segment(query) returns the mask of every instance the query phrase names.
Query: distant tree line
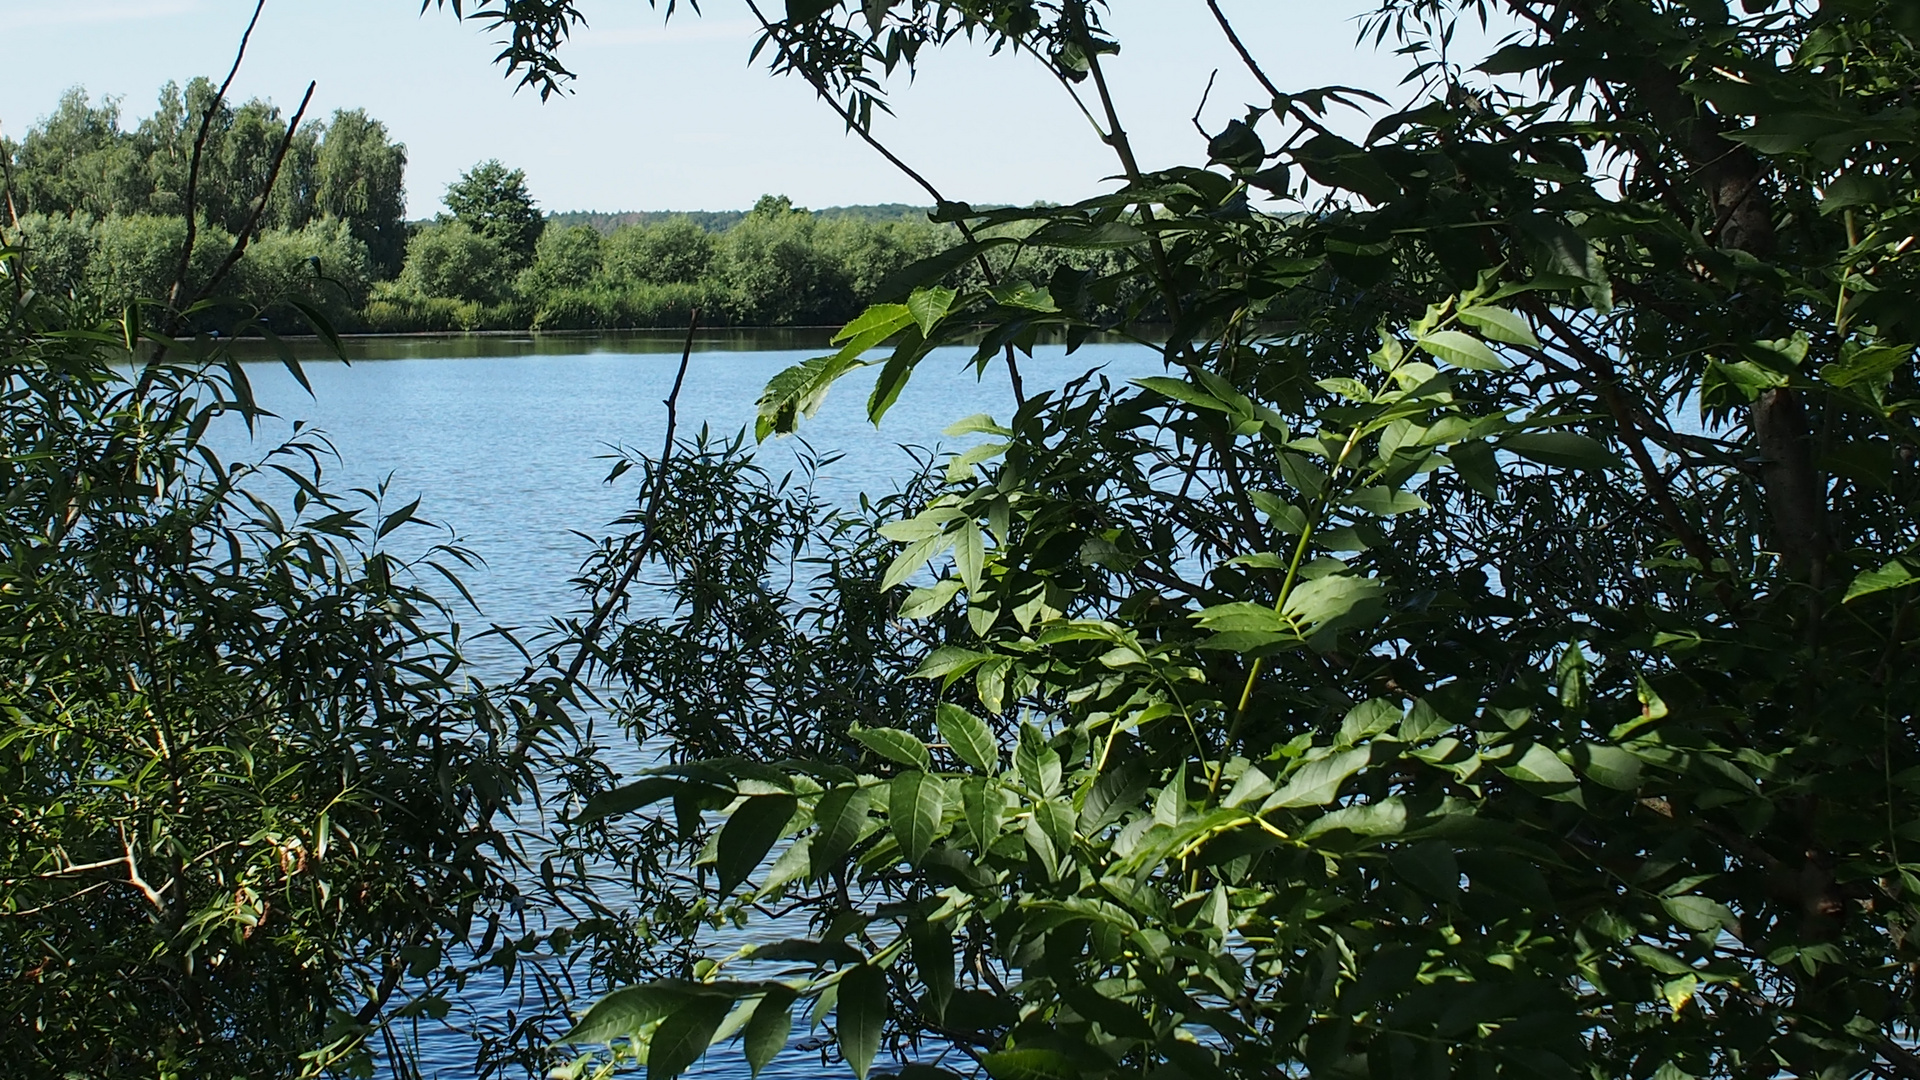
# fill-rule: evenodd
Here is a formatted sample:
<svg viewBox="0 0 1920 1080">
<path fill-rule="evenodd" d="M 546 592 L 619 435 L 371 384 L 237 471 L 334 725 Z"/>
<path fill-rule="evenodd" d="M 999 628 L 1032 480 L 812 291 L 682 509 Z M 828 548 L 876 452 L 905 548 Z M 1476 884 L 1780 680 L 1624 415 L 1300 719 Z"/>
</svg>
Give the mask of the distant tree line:
<svg viewBox="0 0 1920 1080">
<path fill-rule="evenodd" d="M 276 106 L 258 99 L 212 109 L 193 209 L 199 234 L 187 273 L 189 287 L 208 278 L 243 230 L 252 229 L 245 255 L 218 292 L 292 331 L 305 324 L 294 302 L 319 310 L 341 331 L 407 332 L 494 329 L 608 329 L 682 325 L 696 306 L 708 325 L 822 325 L 844 323 L 877 298 L 889 276 L 960 241 L 953 226 L 932 222 L 924 208 L 895 204 L 806 211 L 782 196 L 765 196 L 749 211 L 545 215 L 529 194 L 525 173 L 493 160 L 476 165 L 446 190 L 446 213 L 426 222 L 405 221 L 405 148 L 363 110 L 342 110 L 287 137 L 287 119 Z M 6 163 L 5 241 L 25 249 L 37 287 L 112 313 L 136 298 L 165 298 L 174 281 L 187 235 L 187 191 L 195 142 L 216 96 L 213 84 L 203 78 L 163 88 L 153 115 L 124 126 L 119 100 L 69 90 L 53 113 L 16 141 L 0 140 L 0 162 Z M 267 193 L 273 159 L 286 142 L 279 182 Z"/>
</svg>

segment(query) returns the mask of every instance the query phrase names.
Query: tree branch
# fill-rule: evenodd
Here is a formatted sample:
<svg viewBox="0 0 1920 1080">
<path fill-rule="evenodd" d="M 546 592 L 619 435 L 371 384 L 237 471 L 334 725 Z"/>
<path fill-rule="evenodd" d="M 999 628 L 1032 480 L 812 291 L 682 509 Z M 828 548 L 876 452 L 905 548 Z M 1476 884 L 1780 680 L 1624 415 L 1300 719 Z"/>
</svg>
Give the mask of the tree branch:
<svg viewBox="0 0 1920 1080">
<path fill-rule="evenodd" d="M 237 263 L 248 247 L 253 234 L 275 187 L 284 161 L 316 87 L 316 83 L 310 81 L 299 107 L 290 119 L 288 126 L 274 156 L 263 188 L 256 200 L 248 218 L 224 261 L 197 292 L 187 307 L 206 299 Z"/>
<path fill-rule="evenodd" d="M 169 292 L 168 306 L 177 310 L 179 298 L 184 289 L 197 236 L 197 199 L 202 157 L 214 117 L 219 111 L 243 61 L 251 35 L 264 8 L 265 0 L 256 0 L 255 8 L 242 36 L 231 67 L 205 112 L 193 146 L 184 201 L 186 235 L 174 280 Z"/>
</svg>

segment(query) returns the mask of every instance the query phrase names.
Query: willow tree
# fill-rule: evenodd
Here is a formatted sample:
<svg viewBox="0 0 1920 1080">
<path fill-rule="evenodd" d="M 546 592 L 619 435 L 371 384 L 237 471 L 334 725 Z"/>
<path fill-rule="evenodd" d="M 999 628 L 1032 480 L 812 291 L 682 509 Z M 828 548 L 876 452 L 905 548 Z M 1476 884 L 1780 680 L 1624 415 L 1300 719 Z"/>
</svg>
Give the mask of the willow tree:
<svg viewBox="0 0 1920 1080">
<path fill-rule="evenodd" d="M 1181 168 L 1143 170 L 1112 100 L 1103 4 L 790 0 L 761 43 L 776 69 L 808 80 L 857 134 L 883 142 L 876 75 L 961 39 L 985 39 L 1040 63 L 1101 122 L 1121 178 L 1106 195 L 1066 208 L 981 213 L 938 192 L 939 214 L 971 237 L 843 331 L 844 348 L 776 378 L 762 402 L 761 435 L 795 430 L 842 373 L 882 364 L 868 408 L 877 421 L 932 348 L 960 342 L 1015 370 L 1015 413 L 965 422 L 996 440 L 953 464 L 883 527 L 889 557 L 833 586 L 885 597 L 871 652 L 881 686 L 853 723 L 813 713 L 808 737 L 725 744 L 688 719 L 716 711 L 668 678 L 672 651 L 623 648 L 660 625 L 608 620 L 604 672 L 676 751 L 675 763 L 594 798 L 574 820 L 589 839 L 650 838 L 650 887 L 697 912 L 666 976 L 612 991 L 583 1015 L 565 1041 L 637 1055 L 666 1076 L 733 1035 L 756 1070 L 787 1042 L 792 1012 L 824 1025 L 857 1076 L 888 1050 L 918 1075 L 982 1070 L 997 1078 L 1156 1076 L 1920 1077 L 1914 1052 L 1916 685 L 1915 140 L 1920 11 L 1876 0 L 1387 0 L 1360 15 L 1368 43 L 1399 48 L 1418 93 L 1354 140 L 1330 116 L 1363 94 L 1277 84 L 1213 2 L 1208 11 L 1266 91 Z M 715 648 L 743 701 L 812 702 L 842 676 L 778 660 L 847 627 L 796 601 L 777 654 Z M 1061 388 L 1019 379 L 1019 359 L 1047 334 L 1077 343 L 1096 333 L 1124 334 L 1160 352 L 1166 372 L 1119 386 L 1093 374 Z M 578 13 L 566 4 L 478 6 L 512 34 L 504 56 L 536 86 L 565 79 L 555 52 Z M 778 910 L 809 915 L 807 937 L 754 947 L 710 929 Z M 1461 19 L 1516 27 L 1471 66 L 1457 62 Z M 669 627 L 684 646 L 722 634 L 693 604 Z M 1043 281 L 1002 270 L 1034 247 L 1062 254 Z M 611 597 L 634 578 L 621 560 L 614 544 L 598 582 Z M 964 261 L 988 284 L 959 292 L 935 284 Z M 829 532 L 812 543 L 855 555 L 857 540 Z"/>
</svg>

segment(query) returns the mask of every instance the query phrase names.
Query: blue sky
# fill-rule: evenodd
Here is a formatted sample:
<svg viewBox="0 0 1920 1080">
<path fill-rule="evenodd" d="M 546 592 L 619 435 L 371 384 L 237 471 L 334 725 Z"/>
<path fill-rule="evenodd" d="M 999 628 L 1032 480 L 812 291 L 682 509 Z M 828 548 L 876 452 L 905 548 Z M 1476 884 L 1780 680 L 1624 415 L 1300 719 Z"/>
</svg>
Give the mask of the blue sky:
<svg viewBox="0 0 1920 1080">
<path fill-rule="evenodd" d="M 563 54 L 579 77 L 572 94 L 543 104 L 533 92 L 517 92 L 490 60 L 496 49 L 484 33 L 443 13 L 420 14 L 418 0 L 269 0 L 235 90 L 292 108 L 309 78 L 317 81 L 314 113 L 364 106 L 409 147 L 409 212 L 424 217 L 438 210 L 445 185 L 475 161 L 495 156 L 527 171 L 534 195 L 546 209 L 728 209 L 749 206 L 761 193 L 782 193 L 807 206 L 896 201 L 924 203 L 923 194 L 843 129 L 799 80 L 775 78 L 747 60 L 756 33 L 743 4 L 706 0 L 702 17 L 683 12 L 668 25 L 642 0 L 584 0 L 591 24 Z M 895 86 L 897 116 L 877 123 L 882 138 L 957 200 L 1009 203 L 1075 199 L 1098 191 L 1116 167 L 1068 98 L 1029 60 L 963 49 L 926 57 L 917 80 Z M 17 137 L 73 86 L 121 97 L 128 118 L 148 113 L 162 82 L 224 73 L 252 0 L 0 0 L 0 24 L 9 28 L 8 65 L 0 84 L 0 128 Z M 1203 119 L 1215 128 L 1261 96 L 1211 22 L 1202 0 L 1115 0 L 1110 22 L 1125 47 L 1109 68 L 1123 116 L 1147 167 L 1202 158 L 1200 139 L 1189 121 L 1213 70 L 1221 72 Z M 1400 60 L 1355 44 L 1356 18 L 1370 0 L 1225 0 L 1225 7 L 1274 80 L 1289 88 L 1339 83 L 1369 87 L 1397 100 Z"/>
</svg>

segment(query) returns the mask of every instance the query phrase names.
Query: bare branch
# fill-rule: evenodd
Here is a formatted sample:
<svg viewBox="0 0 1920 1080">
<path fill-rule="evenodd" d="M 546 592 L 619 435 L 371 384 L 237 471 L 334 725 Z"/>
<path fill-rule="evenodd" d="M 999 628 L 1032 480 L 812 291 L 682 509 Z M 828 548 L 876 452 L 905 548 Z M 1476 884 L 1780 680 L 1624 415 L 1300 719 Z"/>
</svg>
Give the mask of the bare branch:
<svg viewBox="0 0 1920 1080">
<path fill-rule="evenodd" d="M 316 87 L 316 83 L 310 81 L 299 107 L 291 118 L 273 158 L 267 178 L 242 229 L 236 237 L 234 244 L 226 258 L 204 285 L 200 288 L 188 306 L 206 299 L 237 263 L 248 247 L 253 234 L 275 187 L 284 161 Z"/>
<path fill-rule="evenodd" d="M 193 147 L 184 199 L 184 211 L 186 232 L 178 267 L 168 297 L 169 306 L 177 309 L 180 296 L 184 289 L 197 236 L 197 200 L 201 161 L 214 117 L 220 111 L 244 58 L 251 35 L 264 8 L 265 0 L 256 0 L 255 8 L 242 36 L 230 69 L 204 113 Z"/>
</svg>

